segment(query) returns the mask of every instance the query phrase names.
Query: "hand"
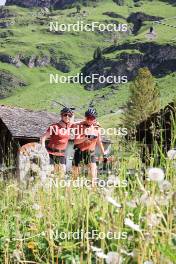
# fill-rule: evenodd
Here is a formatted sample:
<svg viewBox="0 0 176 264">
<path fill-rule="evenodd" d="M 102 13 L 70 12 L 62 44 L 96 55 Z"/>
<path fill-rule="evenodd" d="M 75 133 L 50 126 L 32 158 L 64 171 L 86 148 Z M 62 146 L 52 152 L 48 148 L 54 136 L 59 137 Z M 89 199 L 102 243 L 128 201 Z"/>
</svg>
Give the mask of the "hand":
<svg viewBox="0 0 176 264">
<path fill-rule="evenodd" d="M 105 162 L 108 161 L 108 152 L 110 151 L 104 150 L 103 157 Z"/>
<path fill-rule="evenodd" d="M 105 156 L 109 155 L 108 154 L 108 151 L 106 149 L 103 154 Z"/>
<path fill-rule="evenodd" d="M 108 160 L 108 156 L 104 154 L 103 157 L 103 161 L 106 163 Z"/>
</svg>

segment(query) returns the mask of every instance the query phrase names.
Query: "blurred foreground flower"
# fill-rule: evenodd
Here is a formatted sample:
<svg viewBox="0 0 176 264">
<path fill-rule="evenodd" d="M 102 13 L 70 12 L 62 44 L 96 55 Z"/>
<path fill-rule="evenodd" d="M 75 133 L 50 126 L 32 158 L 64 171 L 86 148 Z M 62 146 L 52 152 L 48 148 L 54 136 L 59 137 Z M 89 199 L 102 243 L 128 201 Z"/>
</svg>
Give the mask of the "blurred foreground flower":
<svg viewBox="0 0 176 264">
<path fill-rule="evenodd" d="M 36 218 L 40 219 L 44 217 L 44 215 L 40 212 L 34 216 L 36 216 Z"/>
<path fill-rule="evenodd" d="M 161 216 L 158 214 L 150 213 L 152 214 L 147 215 L 147 218 L 148 226 L 153 227 L 154 227 L 160 224 L 161 220 Z"/>
<path fill-rule="evenodd" d="M 28 249 L 34 250 L 36 247 L 36 243 L 34 241 L 30 241 L 30 243 L 29 241 L 27 245 Z"/>
<path fill-rule="evenodd" d="M 102 249 L 97 247 L 91 246 L 92 251 L 95 252 L 102 252 Z"/>
<path fill-rule="evenodd" d="M 151 197 L 149 193 L 143 193 L 140 198 L 140 203 L 144 206 L 153 206 L 155 203 L 155 199 L 152 198 L 154 197 Z"/>
<path fill-rule="evenodd" d="M 106 196 L 106 200 L 113 205 L 118 208 L 119 208 L 123 207 L 115 201 L 112 197 L 108 196 Z"/>
<path fill-rule="evenodd" d="M 21 260 L 22 252 L 17 249 L 13 251 L 13 255 L 12 256 L 14 261 L 20 262 Z"/>
<path fill-rule="evenodd" d="M 32 209 L 36 210 L 40 210 L 40 205 L 36 204 L 33 204 Z"/>
<path fill-rule="evenodd" d="M 105 259 L 107 258 L 107 255 L 102 252 L 104 251 L 99 251 L 101 252 L 96 252 L 95 254 L 98 258 Z"/>
<path fill-rule="evenodd" d="M 127 218 L 125 218 L 124 223 L 125 225 L 136 231 L 141 232 L 141 230 L 139 226 L 140 225 L 134 224 L 134 223 L 131 219 Z"/>
<path fill-rule="evenodd" d="M 153 261 L 146 261 L 142 264 L 154 264 Z"/>
<path fill-rule="evenodd" d="M 168 158 L 171 160 L 172 160 L 176 159 L 176 149 L 172 149 L 168 151 L 167 154 Z"/>
<path fill-rule="evenodd" d="M 155 196 L 154 198 L 156 202 L 159 206 L 168 206 L 171 198 L 171 196 L 169 195 L 165 196 L 167 195 L 161 195 L 159 196 Z"/>
<path fill-rule="evenodd" d="M 103 259 L 105 259 L 106 264 L 121 264 L 122 262 L 122 257 L 116 252 L 108 252 L 108 254 L 106 255 L 101 248 L 91 247 L 92 249 L 95 253 L 96 257 Z"/>
<path fill-rule="evenodd" d="M 170 190 L 172 186 L 170 182 L 166 180 L 162 181 L 160 184 L 159 182 L 159 186 L 160 190 L 164 192 L 165 191 L 169 191 Z"/>
<path fill-rule="evenodd" d="M 162 169 L 158 168 L 149 168 L 147 172 L 147 174 L 150 180 L 158 182 L 162 182 L 164 179 L 164 171 Z"/>
<path fill-rule="evenodd" d="M 101 258 L 103 259 L 107 257 L 104 253 L 102 249 L 100 248 L 96 248 L 98 247 L 91 246 L 92 251 L 95 252 L 96 257 Z"/>
<path fill-rule="evenodd" d="M 133 200 L 129 201 L 126 202 L 126 204 L 128 207 L 135 208 L 137 207 L 137 202 L 134 198 Z"/>
<path fill-rule="evenodd" d="M 107 256 L 105 260 L 106 264 L 121 264 L 122 262 L 122 257 L 116 252 L 108 252 Z"/>
</svg>

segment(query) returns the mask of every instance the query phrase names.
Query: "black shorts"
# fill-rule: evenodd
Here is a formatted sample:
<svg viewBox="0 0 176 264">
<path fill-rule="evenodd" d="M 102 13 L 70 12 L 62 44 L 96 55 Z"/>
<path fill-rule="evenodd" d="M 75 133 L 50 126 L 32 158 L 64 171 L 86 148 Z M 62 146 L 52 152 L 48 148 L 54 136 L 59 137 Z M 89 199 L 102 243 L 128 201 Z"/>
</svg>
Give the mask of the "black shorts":
<svg viewBox="0 0 176 264">
<path fill-rule="evenodd" d="M 76 148 L 75 151 L 73 161 L 73 165 L 77 167 L 81 162 L 86 165 L 88 165 L 90 163 L 96 163 L 95 151 L 82 151 L 78 148 Z"/>
<path fill-rule="evenodd" d="M 52 165 L 57 164 L 61 164 L 65 165 L 66 163 L 66 157 L 64 156 L 57 156 L 49 154 L 50 160 L 50 164 Z"/>
</svg>

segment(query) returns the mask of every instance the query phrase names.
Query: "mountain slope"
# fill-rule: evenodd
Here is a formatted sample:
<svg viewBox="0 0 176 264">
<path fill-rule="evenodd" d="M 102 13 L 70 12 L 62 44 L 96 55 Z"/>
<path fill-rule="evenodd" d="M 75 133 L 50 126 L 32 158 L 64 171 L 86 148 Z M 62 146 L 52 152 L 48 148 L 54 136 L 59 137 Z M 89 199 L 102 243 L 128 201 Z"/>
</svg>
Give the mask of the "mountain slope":
<svg viewBox="0 0 176 264">
<path fill-rule="evenodd" d="M 23 7 L 45 7 L 49 8 L 52 7 L 56 9 L 61 9 L 66 7 L 70 7 L 73 4 L 77 3 L 79 1 L 75 0 L 7 0 L 6 3 L 6 5 L 17 5 Z M 88 2 L 86 1 L 81 1 L 84 2 Z"/>
<path fill-rule="evenodd" d="M 0 43 L 0 69 L 8 71 L 24 82 L 27 86 L 15 90 L 10 96 L 0 101 L 2 103 L 16 105 L 33 109 L 46 109 L 52 111 L 58 111 L 58 106 L 52 106 L 52 100 L 60 101 L 66 104 L 72 104 L 78 107 L 78 111 L 81 115 L 89 104 L 96 106 L 104 123 L 110 122 L 109 115 L 115 115 L 115 114 L 128 98 L 128 90 L 129 84 L 123 85 L 108 86 L 97 91 L 85 91 L 84 85 L 71 83 L 61 84 L 49 84 L 49 75 L 52 73 L 66 76 L 78 74 L 93 58 L 93 53 L 98 46 L 102 49 L 106 60 L 110 60 L 116 63 L 120 63 L 123 53 L 129 55 L 134 53 L 143 54 L 139 49 L 131 46 L 135 43 L 139 46 L 152 42 L 146 37 L 152 24 L 157 35 L 153 42 L 156 45 L 165 46 L 170 45 L 175 46 L 176 29 L 159 24 L 155 25 L 152 21 L 144 21 L 136 35 L 129 31 L 125 33 L 116 33 L 117 43 L 114 42 L 114 35 L 107 32 L 52 32 L 49 31 L 49 25 L 50 21 L 62 23 L 74 23 L 82 19 L 86 24 L 96 20 L 102 23 L 127 23 L 127 19 L 133 13 L 142 12 L 150 16 L 161 17 L 168 19 L 167 24 L 175 25 L 175 20 L 169 18 L 175 16 L 176 8 L 164 2 L 158 1 L 147 1 L 141 2 L 141 6 L 136 7 L 133 1 L 128 1 L 129 5 L 119 6 L 111 0 L 96 2 L 96 8 L 92 6 L 82 7 L 80 14 L 76 14 L 76 8 L 60 10 L 55 10 L 48 14 L 42 13 L 36 8 L 30 9 L 13 6 L 4 7 L 0 13 L 2 15 L 0 33 L 1 38 Z M 160 87 L 163 105 L 168 102 L 176 95 L 175 81 L 174 69 L 171 72 L 167 71 L 164 77 L 156 79 Z M 129 24 L 129 29 L 134 25 Z M 151 59 L 155 62 L 155 56 Z M 8 13 L 8 18 L 5 14 L 3 13 Z M 162 55 L 157 54 L 161 57 L 162 61 Z"/>
</svg>

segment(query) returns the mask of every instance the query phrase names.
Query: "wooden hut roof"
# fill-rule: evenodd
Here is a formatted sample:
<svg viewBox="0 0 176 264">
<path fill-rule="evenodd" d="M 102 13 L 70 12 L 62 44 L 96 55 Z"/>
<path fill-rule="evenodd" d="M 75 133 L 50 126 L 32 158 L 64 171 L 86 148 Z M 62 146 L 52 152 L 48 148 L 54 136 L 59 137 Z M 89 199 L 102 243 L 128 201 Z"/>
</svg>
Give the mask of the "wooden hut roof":
<svg viewBox="0 0 176 264">
<path fill-rule="evenodd" d="M 57 114 L 51 113 L 44 111 L 34 111 L 32 110 L 9 106 L 4 105 L 0 105 L 0 118 L 5 125 L 11 133 L 12 137 L 17 138 L 40 138 L 41 136 L 46 130 L 49 126 L 50 125 L 58 121 L 59 117 L 59 115 Z"/>
<path fill-rule="evenodd" d="M 13 138 L 22 138 L 39 139 L 45 132 L 50 125 L 57 122 L 60 118 L 59 114 L 52 113 L 45 111 L 35 111 L 27 109 L 12 106 L 0 105 L 0 119 L 3 122 L 10 132 Z M 105 143 L 110 143 L 111 141 L 107 138 L 104 136 L 102 136 L 102 141 Z M 76 120 L 76 122 L 80 122 L 82 120 Z"/>
</svg>

